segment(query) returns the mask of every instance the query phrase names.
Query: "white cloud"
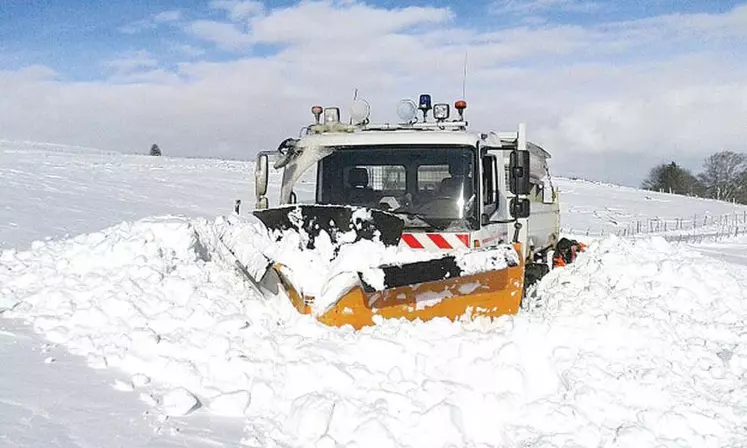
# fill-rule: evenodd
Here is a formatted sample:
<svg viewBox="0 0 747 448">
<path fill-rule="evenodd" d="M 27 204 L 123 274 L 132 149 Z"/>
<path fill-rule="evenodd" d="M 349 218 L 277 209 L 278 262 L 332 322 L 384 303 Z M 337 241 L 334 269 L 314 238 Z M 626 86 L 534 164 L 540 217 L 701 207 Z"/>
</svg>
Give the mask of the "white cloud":
<svg viewBox="0 0 747 448">
<path fill-rule="evenodd" d="M 157 23 L 164 23 L 175 22 L 181 20 L 182 16 L 181 10 L 168 10 L 154 15 L 152 18 L 153 21 Z"/>
<path fill-rule="evenodd" d="M 179 22 L 182 18 L 182 10 L 168 10 L 150 16 L 144 19 L 129 23 L 119 28 L 119 31 L 126 34 L 137 34 L 147 30 L 153 30 L 164 24 L 171 24 Z"/>
<path fill-rule="evenodd" d="M 535 14 L 552 11 L 559 12 L 573 12 L 586 13 L 598 10 L 601 6 L 598 2 L 587 0 L 495 0 L 491 6 L 491 11 L 497 13 Z"/>
<path fill-rule="evenodd" d="M 234 24 L 207 20 L 197 20 L 186 25 L 185 30 L 200 39 L 210 42 L 223 49 L 232 50 L 246 50 L 253 43 L 253 39 L 251 35 L 243 31 Z"/>
<path fill-rule="evenodd" d="M 206 52 L 204 49 L 193 45 L 185 44 L 174 44 L 172 48 L 176 52 L 183 57 L 194 58 L 204 55 Z"/>
<path fill-rule="evenodd" d="M 264 11 L 264 7 L 263 3 L 259 1 L 247 0 L 243 1 L 239 0 L 212 0 L 210 3 L 210 7 L 216 9 L 223 10 L 227 12 L 230 19 L 237 22 L 247 19 L 252 16 L 260 14 Z"/>
<path fill-rule="evenodd" d="M 32 65 L 19 70 L 4 70 L 0 69 L 0 77 L 5 81 L 15 80 L 20 81 L 28 81 L 33 82 L 50 80 L 56 77 L 57 73 L 52 69 L 48 67 L 39 65 Z"/>
<path fill-rule="evenodd" d="M 257 149 L 271 149 L 310 121 L 309 107 L 314 104 L 347 106 L 355 88 L 371 102 L 373 121 L 396 120 L 395 105 L 398 98 L 431 91 L 436 101 L 453 101 L 461 95 L 463 54 L 469 52 L 467 117 L 476 130 L 512 130 L 519 121 L 527 121 L 530 137 L 553 153 L 556 172 L 594 176 L 592 170 L 606 169 L 612 180 L 634 180 L 648 174 L 648 162 L 659 156 L 697 160 L 720 148 L 746 149 L 747 135 L 743 112 L 747 109 L 747 64 L 717 37 L 726 36 L 744 46 L 741 36 L 744 7 L 720 14 L 666 16 L 607 25 L 519 27 L 482 33 L 455 25 L 450 10 L 435 8 L 407 8 L 387 10 L 357 3 L 303 2 L 296 6 L 272 10 L 251 18 L 244 30 L 235 23 L 203 21 L 190 24 L 190 32 L 229 48 L 248 48 L 257 43 L 274 43 L 280 48 L 277 54 L 225 62 L 184 62 L 172 73 L 164 71 L 150 53 L 128 54 L 109 63 L 122 73 L 108 82 L 67 83 L 56 79 L 54 72 L 37 67 L 23 72 L 0 72 L 0 127 L 7 138 L 53 141 L 127 151 L 140 150 L 156 140 L 169 154 L 251 157 Z M 335 37 L 327 40 L 325 30 Z"/>
<path fill-rule="evenodd" d="M 446 8 L 412 7 L 385 10 L 371 7 L 361 3 L 350 2 L 338 3 L 330 1 L 306 1 L 296 6 L 274 10 L 266 16 L 252 22 L 252 27 L 255 38 L 259 41 L 277 43 L 293 43 L 329 41 L 339 41 L 350 40 L 354 43 L 373 40 L 382 35 L 398 32 L 408 32 L 419 26 L 424 27 L 447 23 L 453 16 L 452 12 Z"/>
<path fill-rule="evenodd" d="M 708 14 L 704 13 L 690 14 L 671 14 L 635 20 L 618 22 L 607 25 L 611 30 L 623 30 L 632 33 L 651 33 L 654 29 L 660 37 L 664 32 L 671 36 L 683 36 L 690 37 L 697 36 L 710 38 L 747 37 L 747 4 L 736 7 L 725 14 Z"/>
<path fill-rule="evenodd" d="M 158 66 L 158 60 L 153 57 L 148 51 L 144 50 L 132 52 L 126 53 L 115 59 L 105 62 L 105 66 L 115 72 L 121 74 L 125 74 L 144 69 L 151 69 Z"/>
<path fill-rule="evenodd" d="M 114 83 L 139 83 L 162 84 L 171 82 L 178 79 L 177 75 L 169 72 L 162 68 L 158 60 L 149 52 L 144 50 L 130 52 L 124 53 L 115 59 L 103 62 L 103 65 L 108 69 L 109 73 L 108 81 Z"/>
<path fill-rule="evenodd" d="M 300 44 L 317 45 L 321 42 L 335 41 L 343 45 L 363 43 L 394 32 L 409 32 L 419 26 L 431 26 L 448 21 L 453 16 L 449 9 L 412 7 L 388 10 L 375 8 L 356 2 L 336 2 L 326 1 L 305 1 L 295 6 L 275 9 L 264 15 L 252 17 L 249 21 L 247 27 L 234 23 L 204 20 L 195 21 L 186 25 L 185 29 L 194 36 L 213 43 L 224 49 L 245 49 L 248 45 L 258 43 Z"/>
</svg>

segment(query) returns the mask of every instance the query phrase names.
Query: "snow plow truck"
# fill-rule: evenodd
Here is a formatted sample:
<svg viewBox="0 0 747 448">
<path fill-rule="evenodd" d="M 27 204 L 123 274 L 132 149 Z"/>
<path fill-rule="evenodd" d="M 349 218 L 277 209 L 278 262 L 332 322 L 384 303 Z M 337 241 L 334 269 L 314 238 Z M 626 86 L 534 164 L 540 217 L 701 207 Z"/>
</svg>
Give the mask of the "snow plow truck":
<svg viewBox="0 0 747 448">
<path fill-rule="evenodd" d="M 559 201 L 548 167 L 549 152 L 527 140 L 524 123 L 509 132 L 471 132 L 465 119 L 466 101 L 432 104 L 431 96 L 423 93 L 416 102 L 407 98 L 398 103 L 399 123 L 371 124 L 369 103 L 354 99 L 349 120 L 341 120 L 340 108 L 315 106 L 310 109 L 315 120 L 302 130 L 300 137 L 284 139 L 276 151 L 261 151 L 257 156 L 255 176 L 256 208 L 251 212 L 279 242 L 293 231 L 303 250 L 313 250 L 321 238 L 334 246 L 333 258 L 344 245 L 372 239 L 402 257 L 357 273 L 355 281 L 349 282 L 321 309 L 314 307 L 316 298 L 303 288 L 294 269 L 278 260 L 269 259 L 266 271 L 252 274 L 254 283 L 273 292 L 283 292 L 301 314 L 313 314 L 322 324 L 360 328 L 376 323 L 377 317 L 426 321 L 441 316 L 451 320 L 518 313 L 527 287 L 545 275 L 564 254 L 558 254 L 559 232 Z M 315 193 L 313 203 L 299 203 L 295 189 L 304 174 L 313 173 L 315 169 Z M 274 170 L 282 170 L 278 205 L 270 207 L 267 195 L 271 160 Z"/>
</svg>

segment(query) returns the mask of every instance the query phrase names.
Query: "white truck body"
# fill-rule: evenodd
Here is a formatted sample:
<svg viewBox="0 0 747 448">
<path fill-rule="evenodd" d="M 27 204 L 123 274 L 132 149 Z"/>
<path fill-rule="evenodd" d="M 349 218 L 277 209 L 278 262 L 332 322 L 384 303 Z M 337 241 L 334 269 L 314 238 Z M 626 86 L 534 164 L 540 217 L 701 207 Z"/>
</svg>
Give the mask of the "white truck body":
<svg viewBox="0 0 747 448">
<path fill-rule="evenodd" d="M 554 245 L 559 239 L 559 201 L 548 168 L 549 154 L 540 147 L 526 140 L 524 126 L 520 125 L 518 131 L 479 133 L 467 131 L 466 126 L 451 126 L 415 128 L 407 125 L 365 126 L 342 125 L 330 131 L 321 130 L 301 137 L 294 142 L 293 150 L 288 152 L 279 165 L 284 169 L 279 205 L 294 203 L 293 187 L 310 168 L 318 167 L 316 203 L 324 203 L 320 194 L 323 182 L 322 169 L 323 161 L 333 154 L 371 151 L 384 147 L 393 158 L 397 158 L 397 151 L 419 151 L 425 157 L 436 148 L 468 148 L 476 154 L 470 175 L 476 180 L 474 196 L 478 219 L 470 226 L 454 229 L 426 229 L 406 225 L 400 244 L 416 249 L 431 250 L 455 250 L 489 246 L 514 241 L 522 242 L 526 256 Z M 530 202 L 530 214 L 528 218 L 513 219 L 509 210 L 510 201 L 515 195 L 510 193 L 508 183 L 509 155 L 516 150 L 527 150 L 531 154 L 529 175 L 532 188 L 527 197 Z M 375 177 L 377 166 L 367 166 L 368 177 Z M 516 223 L 520 224 L 518 235 L 515 235 Z M 494 190 L 494 200 L 485 198 L 491 195 Z M 373 184 L 374 191 L 382 186 Z"/>
</svg>

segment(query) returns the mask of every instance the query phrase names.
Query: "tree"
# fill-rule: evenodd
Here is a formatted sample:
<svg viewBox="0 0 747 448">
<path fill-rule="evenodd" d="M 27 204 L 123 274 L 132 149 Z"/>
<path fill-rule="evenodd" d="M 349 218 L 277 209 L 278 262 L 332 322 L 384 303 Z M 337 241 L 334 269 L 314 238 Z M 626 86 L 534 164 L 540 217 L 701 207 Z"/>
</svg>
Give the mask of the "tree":
<svg viewBox="0 0 747 448">
<path fill-rule="evenodd" d="M 742 204 L 747 204 L 747 168 L 745 168 L 741 175 L 739 182 L 739 190 L 737 194 L 736 201 Z"/>
<path fill-rule="evenodd" d="M 671 163 L 658 165 L 651 169 L 649 176 L 642 184 L 642 188 L 649 190 L 669 192 L 670 193 L 692 195 L 700 195 L 702 192 L 702 186 L 696 177 L 688 170 L 682 168 L 673 161 Z"/>
<path fill-rule="evenodd" d="M 162 154 L 161 150 L 160 149 L 157 144 L 153 144 L 151 147 L 150 151 L 150 155 L 153 156 L 161 156 Z"/>
<path fill-rule="evenodd" d="M 699 175 L 699 177 L 706 190 L 706 193 L 709 197 L 727 201 L 735 200 L 744 193 L 744 184 L 745 172 L 747 172 L 747 156 L 744 154 L 739 154 L 732 151 L 722 151 L 711 155 L 704 160 L 704 172 Z"/>
</svg>

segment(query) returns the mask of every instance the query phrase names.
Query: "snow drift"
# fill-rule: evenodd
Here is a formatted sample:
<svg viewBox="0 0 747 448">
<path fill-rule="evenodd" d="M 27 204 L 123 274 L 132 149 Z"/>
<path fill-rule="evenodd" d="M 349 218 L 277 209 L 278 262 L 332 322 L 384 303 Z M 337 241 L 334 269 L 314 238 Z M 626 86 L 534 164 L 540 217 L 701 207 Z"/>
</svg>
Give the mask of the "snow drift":
<svg viewBox="0 0 747 448">
<path fill-rule="evenodd" d="M 262 298 L 238 272 L 217 239 L 231 224 L 222 218 L 213 221 L 168 217 L 147 219 L 66 240 L 34 243 L 29 251 L 6 250 L 0 254 L 0 306 L 7 316 L 26 319 L 46 338 L 84 356 L 93 368 L 119 367 L 131 375 L 131 382 L 116 386 L 136 393 L 170 416 L 202 411 L 246 418 L 246 446 L 462 447 L 493 446 L 726 446 L 746 441 L 744 380 L 747 367 L 747 276 L 743 268 L 723 265 L 659 239 L 630 242 L 612 237 L 593 243 L 574 265 L 551 272 L 541 283 L 518 316 L 453 323 L 443 319 L 422 323 L 390 321 L 359 331 L 324 327 L 310 317 L 298 315 L 282 297 Z"/>
</svg>

